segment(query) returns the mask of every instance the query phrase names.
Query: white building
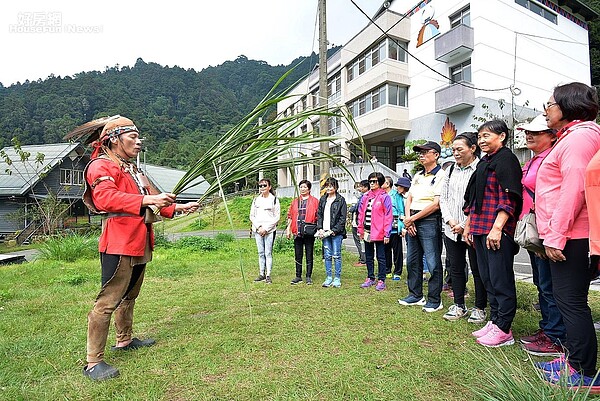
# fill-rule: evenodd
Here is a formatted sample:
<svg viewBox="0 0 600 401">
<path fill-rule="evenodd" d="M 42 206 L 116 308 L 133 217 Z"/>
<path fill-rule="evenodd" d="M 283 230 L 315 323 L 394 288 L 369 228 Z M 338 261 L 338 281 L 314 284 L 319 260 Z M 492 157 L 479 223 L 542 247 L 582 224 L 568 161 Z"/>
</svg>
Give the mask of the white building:
<svg viewBox="0 0 600 401">
<path fill-rule="evenodd" d="M 378 165 L 378 169 L 386 175 L 398 170 L 406 146 L 410 146 L 410 141 L 422 139 L 438 141 L 445 149 L 457 133 L 475 130 L 482 120 L 500 117 L 509 123 L 522 121 L 540 113 L 555 85 L 575 81 L 591 83 L 587 21 L 599 16 L 579 0 L 395 0 L 385 2 L 372 21 L 328 60 L 328 80 L 329 104 L 345 104 L 353 114 L 356 125 L 369 153 L 390 170 Z M 299 96 L 278 104 L 278 112 L 289 113 L 318 103 L 318 70 L 291 92 Z M 330 147 L 330 153 L 343 155 L 353 162 L 357 162 L 356 136 L 339 121 L 330 121 L 329 131 L 345 139 Z M 296 170 L 297 179 L 318 180 L 319 165 L 310 165 Z M 293 186 L 289 172 L 281 170 L 278 177 L 280 187 Z M 313 130 L 315 122 L 307 121 L 301 130 Z M 515 148 L 519 148 L 519 139 L 515 138 Z"/>
</svg>

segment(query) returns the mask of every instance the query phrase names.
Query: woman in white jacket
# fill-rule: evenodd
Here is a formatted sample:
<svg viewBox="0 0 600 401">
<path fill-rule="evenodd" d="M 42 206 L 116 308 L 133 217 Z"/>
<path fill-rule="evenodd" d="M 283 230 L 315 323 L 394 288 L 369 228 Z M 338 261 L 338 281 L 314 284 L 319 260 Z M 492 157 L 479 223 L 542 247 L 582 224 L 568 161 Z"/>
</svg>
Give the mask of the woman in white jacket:
<svg viewBox="0 0 600 401">
<path fill-rule="evenodd" d="M 272 252 L 276 231 L 277 224 L 280 218 L 280 204 L 273 192 L 270 180 L 266 179 L 261 179 L 258 184 L 260 195 L 253 200 L 250 212 L 250 219 L 257 246 L 259 259 L 259 276 L 253 281 L 257 282 L 264 281 L 268 284 L 272 283 L 271 277 L 272 263 Z"/>
</svg>

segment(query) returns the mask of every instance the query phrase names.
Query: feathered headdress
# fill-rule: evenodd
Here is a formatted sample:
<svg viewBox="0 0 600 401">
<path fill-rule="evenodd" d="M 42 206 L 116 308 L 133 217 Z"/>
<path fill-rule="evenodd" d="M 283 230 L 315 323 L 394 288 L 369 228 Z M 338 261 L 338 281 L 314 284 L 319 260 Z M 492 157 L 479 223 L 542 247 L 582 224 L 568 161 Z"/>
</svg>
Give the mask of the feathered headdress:
<svg viewBox="0 0 600 401">
<path fill-rule="evenodd" d="M 76 141 L 81 142 L 85 144 L 89 144 L 99 140 L 101 134 L 108 122 L 113 121 L 121 117 L 120 115 L 113 115 L 115 116 L 104 117 L 90 121 L 84 124 L 77 127 L 67 134 L 64 138 L 65 140 Z"/>
<path fill-rule="evenodd" d="M 91 144 L 94 148 L 91 158 L 97 157 L 104 142 L 108 139 L 112 137 L 118 136 L 124 133 L 134 131 L 139 132 L 133 121 L 125 117 L 118 115 L 109 117 L 105 117 L 88 122 L 76 128 L 64 137 L 65 140 L 79 141 L 87 144 Z"/>
</svg>

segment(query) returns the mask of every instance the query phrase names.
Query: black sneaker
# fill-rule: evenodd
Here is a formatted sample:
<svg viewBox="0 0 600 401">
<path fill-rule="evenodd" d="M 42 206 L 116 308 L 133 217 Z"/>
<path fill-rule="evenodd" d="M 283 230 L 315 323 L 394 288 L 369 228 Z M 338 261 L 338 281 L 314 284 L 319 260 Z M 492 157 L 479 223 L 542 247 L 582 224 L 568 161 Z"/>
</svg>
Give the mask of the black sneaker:
<svg viewBox="0 0 600 401">
<path fill-rule="evenodd" d="M 312 277 L 306 277 L 305 280 L 306 285 L 312 285 L 313 283 L 312 279 L 310 278 Z"/>
<path fill-rule="evenodd" d="M 263 281 L 267 278 L 265 276 L 261 274 L 262 275 L 259 275 L 256 279 L 255 277 L 254 282 L 258 282 Z"/>
<path fill-rule="evenodd" d="M 83 374 L 92 380 L 99 381 L 117 377 L 119 373 L 118 369 L 110 365 L 103 361 L 102 361 L 89 369 L 87 369 L 87 364 L 83 369 Z"/>
<path fill-rule="evenodd" d="M 266 284 L 272 284 L 272 281 L 270 276 L 266 276 L 265 281 Z"/>
<path fill-rule="evenodd" d="M 294 285 L 302 282 L 302 278 L 300 277 L 295 277 L 291 282 L 292 285 Z"/>
</svg>

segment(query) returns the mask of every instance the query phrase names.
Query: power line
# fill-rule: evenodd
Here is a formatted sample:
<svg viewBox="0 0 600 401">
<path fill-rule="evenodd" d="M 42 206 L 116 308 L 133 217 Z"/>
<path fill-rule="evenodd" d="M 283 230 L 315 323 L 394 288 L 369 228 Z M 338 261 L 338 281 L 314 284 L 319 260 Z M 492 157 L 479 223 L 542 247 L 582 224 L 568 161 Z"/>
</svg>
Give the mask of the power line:
<svg viewBox="0 0 600 401">
<path fill-rule="evenodd" d="M 438 75 L 439 75 L 454 84 L 458 84 L 465 87 L 476 90 L 494 92 L 498 92 L 508 90 L 512 90 L 512 85 L 507 87 L 494 89 L 480 88 L 461 81 L 456 81 L 452 78 L 445 75 L 439 72 L 421 60 L 406 49 L 403 49 L 406 53 L 422 65 L 431 71 Z M 384 30 L 370 17 L 358 6 L 354 0 L 349 0 L 370 22 L 382 32 L 385 37 L 393 41 L 394 43 L 403 48 L 403 44 L 388 34 L 388 31 L 392 29 L 396 25 L 410 14 L 414 10 L 422 4 L 420 3 L 415 6 L 405 14 L 403 15 L 401 19 L 397 22 L 387 31 Z"/>
</svg>

